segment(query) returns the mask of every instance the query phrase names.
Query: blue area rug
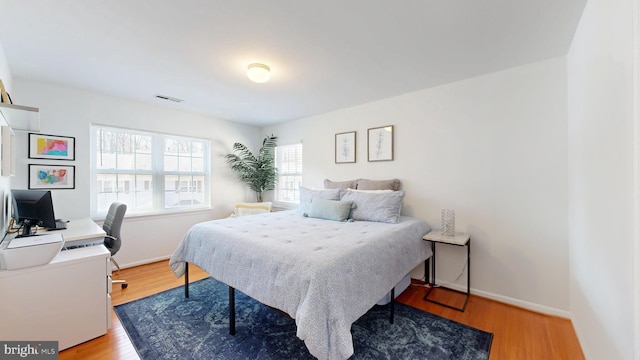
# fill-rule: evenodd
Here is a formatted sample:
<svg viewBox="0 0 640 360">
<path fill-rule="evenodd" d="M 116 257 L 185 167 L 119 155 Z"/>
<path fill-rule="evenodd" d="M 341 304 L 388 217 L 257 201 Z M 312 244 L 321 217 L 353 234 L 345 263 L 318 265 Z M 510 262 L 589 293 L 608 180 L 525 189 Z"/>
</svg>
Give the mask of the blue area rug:
<svg viewBox="0 0 640 360">
<path fill-rule="evenodd" d="M 208 278 L 190 284 L 190 298 L 184 298 L 184 288 L 180 287 L 115 307 L 115 311 L 142 359 L 313 359 L 302 341 L 296 337 L 296 328 L 293 320 L 236 290 L 236 316 L 237 332 L 235 336 L 229 335 L 228 314 L 228 287 L 212 278 Z M 389 306 L 376 306 L 352 325 L 355 354 L 350 359 L 453 359 L 457 360 L 488 359 L 493 335 L 396 302 L 394 325 L 389 323 Z"/>
</svg>

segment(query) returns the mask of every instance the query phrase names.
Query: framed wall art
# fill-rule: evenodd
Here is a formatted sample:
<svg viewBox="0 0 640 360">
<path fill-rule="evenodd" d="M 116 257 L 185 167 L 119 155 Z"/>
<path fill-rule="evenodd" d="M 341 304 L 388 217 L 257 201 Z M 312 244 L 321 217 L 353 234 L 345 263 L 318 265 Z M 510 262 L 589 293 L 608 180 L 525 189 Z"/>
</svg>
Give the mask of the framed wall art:
<svg viewBox="0 0 640 360">
<path fill-rule="evenodd" d="M 356 163 L 356 131 L 340 133 L 335 134 L 335 164 L 344 163 Z"/>
<path fill-rule="evenodd" d="M 75 166 L 57 165 L 29 164 L 28 189 L 75 189 Z"/>
<path fill-rule="evenodd" d="M 368 159 L 369 162 L 380 161 L 389 161 L 393 160 L 393 137 L 394 127 L 390 125 L 381 127 L 373 128 L 368 129 L 367 139 Z"/>
<path fill-rule="evenodd" d="M 75 160 L 75 138 L 71 137 L 51 135 L 36 133 L 29 133 L 29 153 L 28 157 L 34 159 L 68 160 Z"/>
</svg>

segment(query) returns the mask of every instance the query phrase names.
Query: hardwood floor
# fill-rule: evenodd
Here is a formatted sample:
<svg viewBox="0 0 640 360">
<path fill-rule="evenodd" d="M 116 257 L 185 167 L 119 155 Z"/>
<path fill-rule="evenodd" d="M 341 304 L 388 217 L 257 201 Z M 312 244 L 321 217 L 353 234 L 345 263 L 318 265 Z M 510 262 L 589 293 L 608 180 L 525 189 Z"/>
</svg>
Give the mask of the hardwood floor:
<svg viewBox="0 0 640 360">
<path fill-rule="evenodd" d="M 546 359 L 579 360 L 585 358 L 570 320 L 538 313 L 477 296 L 471 295 L 464 313 L 422 300 L 427 289 L 422 285 L 415 282 L 396 299 L 401 302 L 446 318 L 489 332 L 494 334 L 490 356 L 490 360 L 506 359 Z M 462 306 L 463 296 L 454 292 L 440 290 L 436 288 L 429 297 L 457 307 Z"/>
<path fill-rule="evenodd" d="M 421 283 L 415 282 L 397 298 L 400 302 L 435 314 L 494 334 L 490 357 L 490 360 L 507 359 L 585 359 L 570 320 L 536 313 L 473 295 L 470 298 L 464 313 L 422 300 L 426 290 Z M 168 265 L 168 260 L 122 270 L 115 278 L 126 279 L 129 284 L 128 288 L 122 289 L 116 285 L 111 295 L 114 306 L 182 285 L 185 280 L 175 278 Z M 106 335 L 60 352 L 59 360 L 78 359 L 138 359 L 137 353 L 115 314 L 112 310 L 112 326 Z M 435 289 L 430 297 L 458 306 L 461 300 L 458 294 Z M 208 276 L 205 272 L 194 266 L 190 266 L 190 280 L 195 281 Z"/>
</svg>

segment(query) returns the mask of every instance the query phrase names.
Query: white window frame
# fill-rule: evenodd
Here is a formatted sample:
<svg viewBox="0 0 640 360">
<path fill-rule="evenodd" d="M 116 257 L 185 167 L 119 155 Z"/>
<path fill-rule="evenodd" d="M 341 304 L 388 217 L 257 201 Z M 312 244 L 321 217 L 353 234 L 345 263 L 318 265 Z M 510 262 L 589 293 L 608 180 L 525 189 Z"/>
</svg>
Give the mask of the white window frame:
<svg viewBox="0 0 640 360">
<path fill-rule="evenodd" d="M 104 218 L 108 209 L 98 209 L 98 174 L 151 175 L 152 181 L 151 191 L 152 195 L 152 209 L 137 209 L 128 203 L 127 216 L 160 214 L 203 210 L 211 208 L 211 204 L 210 143 L 208 139 L 172 135 L 148 131 L 127 129 L 119 127 L 99 125 L 93 124 L 91 129 L 91 213 L 93 218 Z M 98 153 L 98 130 L 128 133 L 133 135 L 151 136 L 152 147 L 151 154 L 151 170 L 99 169 L 97 165 Z M 203 171 L 164 171 L 165 151 L 165 140 L 177 140 L 198 142 L 202 144 L 203 160 Z M 165 176 L 172 176 L 172 175 L 205 177 L 202 183 L 203 200 L 202 204 L 167 207 L 165 205 Z M 193 181 L 191 180 L 180 180 L 181 185 L 184 181 Z M 114 184 L 114 187 L 121 187 L 120 184 Z"/>
<path fill-rule="evenodd" d="M 278 181 L 274 193 L 274 202 L 278 207 L 287 208 L 295 208 L 299 203 L 300 192 L 299 187 L 302 181 L 303 171 L 303 144 L 300 143 L 288 145 L 280 146 L 275 147 L 275 165 L 278 170 Z M 280 163 L 281 159 L 280 153 L 281 151 L 293 152 L 294 156 L 297 156 L 300 163 L 293 170 L 289 167 L 285 167 Z M 294 194 L 294 199 L 290 201 L 281 199 L 283 190 L 282 187 L 284 184 L 282 179 L 286 177 L 298 177 L 298 184 L 287 189 L 287 193 Z M 295 154 L 296 150 L 300 154 Z"/>
</svg>

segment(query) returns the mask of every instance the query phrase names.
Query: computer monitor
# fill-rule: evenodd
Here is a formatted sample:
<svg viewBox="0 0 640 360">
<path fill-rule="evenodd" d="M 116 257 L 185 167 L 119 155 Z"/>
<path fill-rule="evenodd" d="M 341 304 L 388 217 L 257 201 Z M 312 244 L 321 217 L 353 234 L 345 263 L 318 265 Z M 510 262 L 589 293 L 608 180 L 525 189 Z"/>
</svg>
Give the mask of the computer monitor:
<svg viewBox="0 0 640 360">
<path fill-rule="evenodd" d="M 56 221 L 50 190 L 12 190 L 13 216 L 17 224 L 22 226 L 22 231 L 21 236 L 28 236 L 32 235 L 31 230 L 31 226 L 44 226 L 45 228 L 56 229 Z"/>
</svg>

